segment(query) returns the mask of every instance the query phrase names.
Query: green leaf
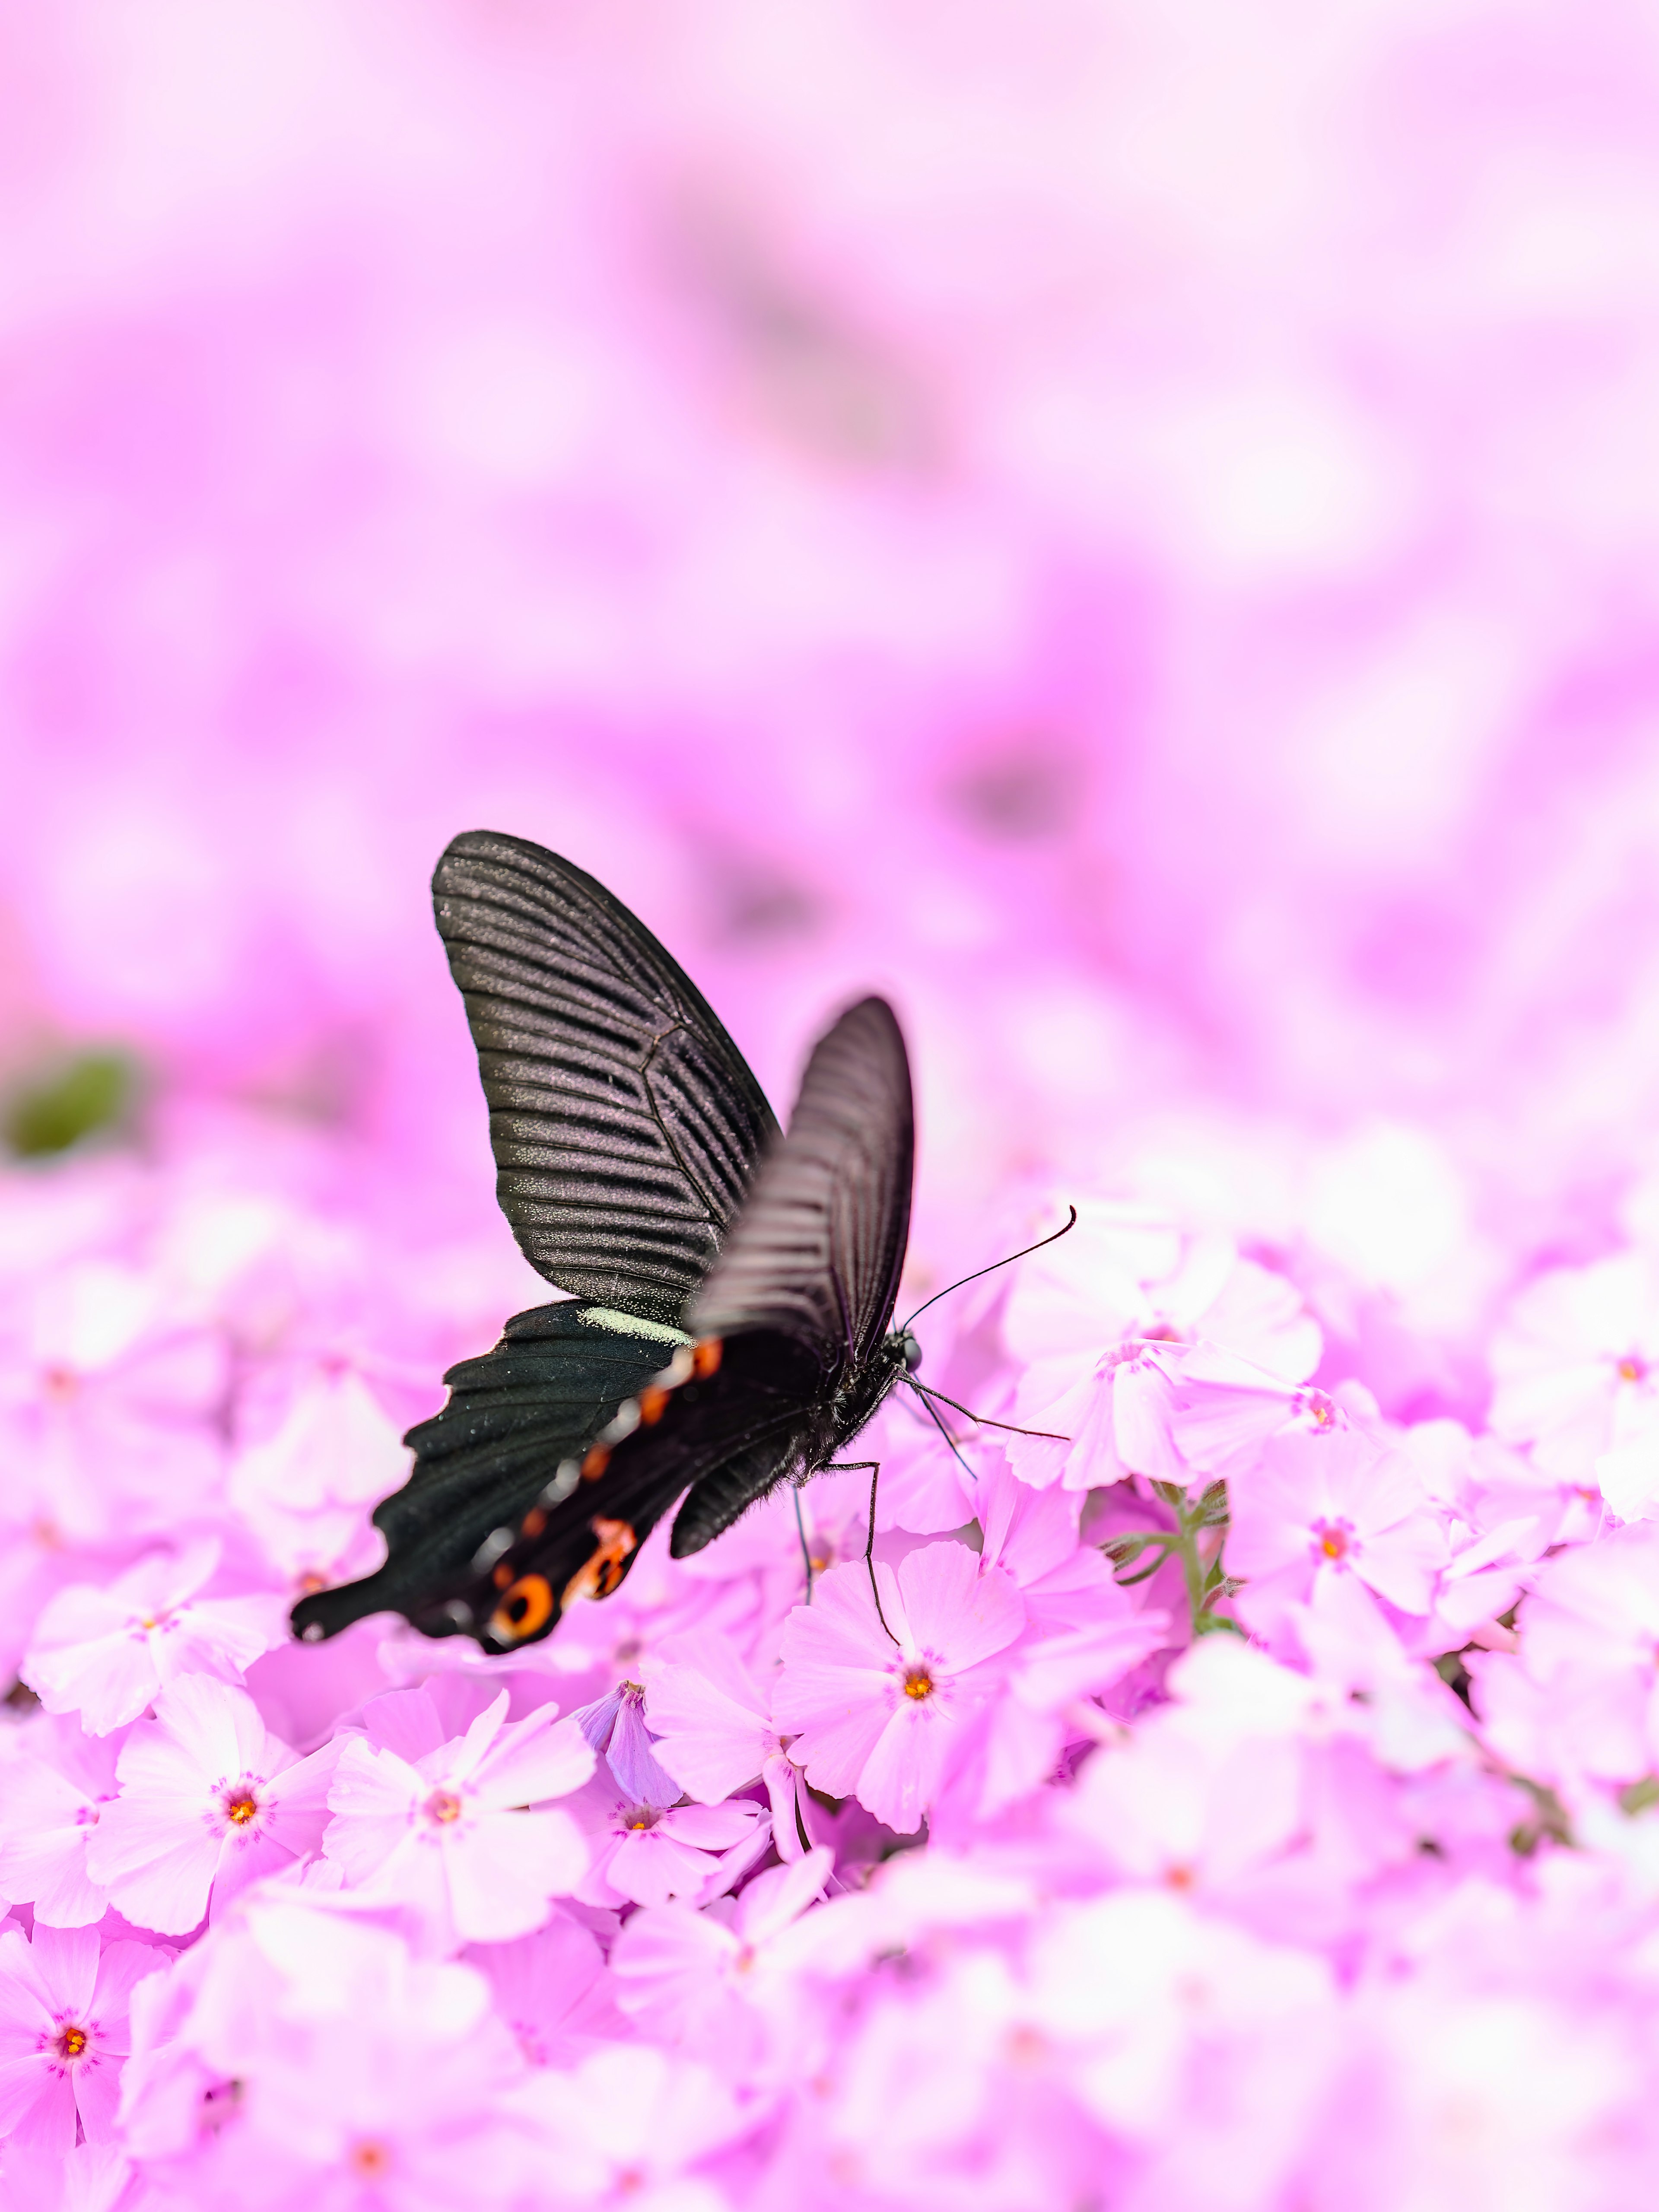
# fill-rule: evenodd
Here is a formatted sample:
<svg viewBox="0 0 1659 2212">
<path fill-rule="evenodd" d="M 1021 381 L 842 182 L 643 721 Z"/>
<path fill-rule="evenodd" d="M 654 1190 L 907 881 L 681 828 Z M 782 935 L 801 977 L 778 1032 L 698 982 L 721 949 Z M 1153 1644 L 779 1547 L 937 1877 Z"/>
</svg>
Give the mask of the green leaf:
<svg viewBox="0 0 1659 2212">
<path fill-rule="evenodd" d="M 133 1066 L 126 1057 L 114 1051 L 95 1049 L 60 1064 L 46 1075 L 14 1091 L 0 1111 L 0 1136 L 15 1156 L 39 1158 L 61 1153 L 94 1133 L 113 1127 L 124 1118 L 131 1103 L 135 1088 Z"/>
</svg>

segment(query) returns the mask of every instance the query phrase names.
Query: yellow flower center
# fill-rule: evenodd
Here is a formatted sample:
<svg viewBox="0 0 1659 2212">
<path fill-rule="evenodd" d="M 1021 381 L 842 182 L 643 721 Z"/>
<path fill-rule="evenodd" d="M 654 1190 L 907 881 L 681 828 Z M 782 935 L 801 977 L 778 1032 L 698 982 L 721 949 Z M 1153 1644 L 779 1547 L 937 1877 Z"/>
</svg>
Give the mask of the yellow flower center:
<svg viewBox="0 0 1659 2212">
<path fill-rule="evenodd" d="M 456 1794 L 439 1789 L 430 1795 L 425 1808 L 428 1817 L 434 1823 L 443 1825 L 451 1824 L 459 1819 L 463 1809 L 461 1799 Z"/>
<path fill-rule="evenodd" d="M 86 2032 L 78 2026 L 70 2025 L 63 2027 L 57 2039 L 59 2054 L 65 2059 L 77 2058 L 86 2051 L 88 2039 Z"/>
<path fill-rule="evenodd" d="M 1644 1380 L 1647 1373 L 1646 1363 L 1633 1353 L 1622 1358 L 1617 1363 L 1617 1374 L 1621 1380 L 1633 1383 Z"/>
<path fill-rule="evenodd" d="M 907 1672 L 904 1681 L 904 1692 L 908 1698 L 920 1701 L 933 1694 L 935 1686 L 931 1672 L 924 1666 L 911 1667 Z"/>
<path fill-rule="evenodd" d="M 391 2152 L 386 2144 L 375 2139 L 364 2139 L 353 2143 L 347 2154 L 347 2164 L 354 2172 L 367 2179 L 377 2178 L 385 2174 L 390 2168 L 392 2162 Z"/>
<path fill-rule="evenodd" d="M 250 1790 L 244 1790 L 225 1800 L 224 1809 L 227 1816 L 231 1822 L 239 1826 L 244 1826 L 255 1817 L 258 1809 L 258 1800 Z"/>
</svg>

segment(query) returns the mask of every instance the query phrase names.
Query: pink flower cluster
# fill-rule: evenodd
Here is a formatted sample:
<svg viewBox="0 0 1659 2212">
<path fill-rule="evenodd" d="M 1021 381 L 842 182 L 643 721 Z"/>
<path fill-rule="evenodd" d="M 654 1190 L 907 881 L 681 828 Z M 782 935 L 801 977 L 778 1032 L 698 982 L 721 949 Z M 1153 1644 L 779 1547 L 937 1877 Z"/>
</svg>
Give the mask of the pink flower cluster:
<svg viewBox="0 0 1659 2212">
<path fill-rule="evenodd" d="M 572 2205 L 717 2212 L 1632 2212 L 1659 2185 L 1659 622 L 1652 398 L 1659 375 L 1659 41 L 1630 0 L 1329 7 L 1314 0 L 532 3 L 55 0 L 0 15 L 0 2212 L 506 2212 Z M 922 1125 L 909 1304 L 1083 1208 L 1073 1237 L 925 1315 L 926 1378 L 1008 1430 L 886 1412 L 872 1593 L 864 1477 L 822 1478 L 801 1496 L 813 1590 L 787 1497 L 678 1565 L 653 1540 L 622 1591 L 509 1662 L 375 1621 L 316 1651 L 286 1638 L 294 1595 L 373 1570 L 373 1523 L 445 1370 L 541 1297 L 495 1213 L 473 1056 L 422 889 L 449 837 L 485 825 L 540 839 L 603 878 L 696 977 L 781 1108 L 810 1036 L 852 994 L 890 991 L 911 1042 Z M 125 1114 L 64 1158 L 12 1157 L 74 1133 L 45 1085 L 105 1048 L 132 1071 Z"/>
<path fill-rule="evenodd" d="M 676 1564 L 659 1532 L 615 1598 L 575 1607 L 550 1641 L 497 1659 L 380 1618 L 320 1648 L 287 1637 L 295 1593 L 374 1559 L 366 1506 L 405 1464 L 397 1433 L 446 1358 L 522 1287 L 513 1266 L 391 1237 L 364 1159 L 349 1198 L 330 1142 L 283 1158 L 245 1126 L 194 1133 L 187 1165 L 94 1154 L 5 1181 L 6 1623 L 17 1680 L 0 1729 L 0 2184 L 7 2207 L 171 2208 L 890 2208 L 1384 2212 L 1408 2204 L 1628 2207 L 1659 2175 L 1659 1440 L 1650 1258 L 1640 1249 L 1535 1276 L 1497 1302 L 1490 1419 L 1385 1418 L 1362 1372 L 1335 1376 L 1326 1331 L 1348 1291 L 1310 1246 L 1255 1253 L 1138 1204 L 1087 1198 L 1071 1235 L 936 1307 L 923 1325 L 931 1379 L 1005 1428 L 953 1417 L 954 1449 L 908 1401 L 868 1432 L 883 1461 L 872 1586 L 861 1474 L 770 1499 L 702 1555 Z"/>
</svg>

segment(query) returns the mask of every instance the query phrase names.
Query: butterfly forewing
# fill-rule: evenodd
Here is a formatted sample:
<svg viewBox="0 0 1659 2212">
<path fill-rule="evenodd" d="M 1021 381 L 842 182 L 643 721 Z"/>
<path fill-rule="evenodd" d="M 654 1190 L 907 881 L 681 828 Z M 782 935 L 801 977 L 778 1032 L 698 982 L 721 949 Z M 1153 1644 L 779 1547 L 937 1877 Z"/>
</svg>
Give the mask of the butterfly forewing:
<svg viewBox="0 0 1659 2212">
<path fill-rule="evenodd" d="M 469 832 L 450 844 L 434 874 L 434 908 L 477 1048 L 502 1207 L 527 1258 L 549 1280 L 577 1296 L 659 1322 L 677 1323 L 715 1255 L 775 1122 L 750 1070 L 699 992 L 646 927 L 591 877 L 539 846 L 495 832 Z"/>
<path fill-rule="evenodd" d="M 718 1260 L 690 1305 L 687 1325 L 698 1335 L 728 1337 L 748 1328 L 777 1330 L 812 1348 L 827 1381 L 858 1369 L 877 1348 L 890 1322 L 906 1249 L 914 1162 L 914 1110 L 907 1054 L 896 1018 L 885 1001 L 871 997 L 847 1011 L 817 1044 L 808 1064 L 787 1137 L 773 1142 Z"/>
</svg>

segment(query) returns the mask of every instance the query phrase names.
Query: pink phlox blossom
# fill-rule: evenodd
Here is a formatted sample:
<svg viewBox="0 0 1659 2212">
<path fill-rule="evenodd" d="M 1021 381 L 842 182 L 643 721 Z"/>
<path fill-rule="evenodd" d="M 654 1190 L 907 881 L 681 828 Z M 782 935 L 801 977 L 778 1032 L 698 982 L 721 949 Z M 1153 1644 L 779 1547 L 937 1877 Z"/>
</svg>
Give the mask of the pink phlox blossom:
<svg viewBox="0 0 1659 2212">
<path fill-rule="evenodd" d="M 681 1802 L 678 1783 L 669 1783 L 674 1796 L 669 1802 L 622 1797 L 609 1773 L 601 1775 L 573 1804 L 572 1810 L 586 1832 L 591 1856 L 588 1869 L 573 1892 L 584 1904 L 603 1907 L 661 1905 L 676 1897 L 705 1903 L 732 1887 L 766 1850 L 773 1835 L 770 1814 L 743 1798 L 710 1805 Z"/>
<path fill-rule="evenodd" d="M 1056 1482 L 1078 1493 L 1136 1476 L 1185 1483 L 1188 1471 L 1170 1429 L 1182 1358 L 1182 1348 L 1166 1342 L 1130 1338 L 1098 1354 L 1080 1374 L 1074 1371 L 1057 1396 L 1052 1393 L 1040 1368 L 1027 1369 L 1015 1395 L 1015 1421 L 1036 1433 L 1000 1438 L 1009 1461 L 1021 1479 L 1039 1489 Z"/>
<path fill-rule="evenodd" d="M 1418 1639 L 1419 1648 L 1434 1653 L 1472 1640 L 1512 1650 L 1514 1633 L 1498 1625 L 1497 1617 L 1510 1611 L 1529 1579 L 1531 1569 L 1561 1537 L 1572 1512 L 1571 1498 L 1562 1485 L 1521 1454 L 1486 1434 L 1474 1437 L 1457 1421 L 1440 1419 L 1417 1425 L 1405 1432 L 1397 1446 L 1421 1470 L 1427 1494 L 1443 1517 L 1449 1554 L 1441 1571 L 1433 1614 Z"/>
<path fill-rule="evenodd" d="M 103 1810 L 87 1848 L 87 1869 L 128 1920 L 165 1934 L 188 1934 L 204 1917 L 211 1899 L 216 1914 L 248 1883 L 313 1851 L 320 1839 L 337 1747 L 331 1743 L 302 1761 L 270 1734 L 247 1693 L 205 1674 L 180 1675 L 157 1699 L 155 1719 L 134 1728 L 116 1765 L 120 1796 Z"/>
<path fill-rule="evenodd" d="M 1071 2100 L 1054 2092 L 1054 2059 L 1022 1990 L 1018 1960 L 1000 1947 L 982 1942 L 954 1949 L 862 2008 L 848 2021 L 824 2074 L 823 2105 L 793 2148 L 803 2193 L 817 2169 L 834 2173 L 845 2199 L 862 2204 L 949 2207 L 956 2212 L 1039 2212 L 1042 2207 L 1085 2203 L 1121 2162 Z"/>
<path fill-rule="evenodd" d="M 205 1966 L 184 1977 L 189 1990 L 182 2006 L 145 2008 L 140 2025 L 167 2030 L 167 2049 L 140 2045 L 135 2067 L 186 2055 L 196 2070 L 182 2078 L 236 2087 L 204 2124 L 198 2098 L 193 2140 L 179 2142 L 184 2185 L 210 2200 L 274 2206 L 301 2203 L 426 2212 L 483 2196 L 507 2202 L 526 2182 L 524 2127 L 503 2117 L 503 2099 L 527 2070 L 514 2037 L 492 2012 L 487 1980 L 469 1966 L 416 1959 L 397 1935 L 269 1892 L 207 1939 Z"/>
<path fill-rule="evenodd" d="M 64 1589 L 49 1601 L 38 1621 L 21 1673 L 51 1713 L 79 1712 L 85 1728 L 102 1735 L 136 1719 L 165 1688 L 193 1672 L 232 1680 L 261 1654 L 287 1640 L 283 1601 L 265 1592 L 217 1598 L 203 1595 L 218 1568 L 221 1549 L 216 1539 L 204 1539 L 177 1554 L 151 1553 L 106 1586 L 82 1583 Z"/>
<path fill-rule="evenodd" d="M 538 2140 L 537 2169 L 552 2163 L 560 2202 L 629 2207 L 629 2212 L 729 2212 L 730 2197 L 697 2167 L 750 2133 L 765 2116 L 764 2108 L 744 2104 L 705 2065 L 645 2044 L 595 2052 L 569 2072 L 538 2071 L 510 2094 L 508 2107 Z"/>
<path fill-rule="evenodd" d="M 344 1742 L 327 1796 L 331 1820 L 322 1847 L 349 1885 L 366 1896 L 412 1906 L 447 1943 L 502 1941 L 531 1933 L 546 1919 L 552 1897 L 574 1889 L 588 1856 L 570 1811 L 548 1802 L 576 1791 L 593 1771 L 594 1756 L 574 1720 L 560 1721 L 556 1705 L 539 1706 L 518 1722 L 507 1722 L 508 1692 L 503 1689 L 460 1736 L 411 1757 L 389 1745 L 354 1738 Z"/>
<path fill-rule="evenodd" d="M 1231 1522 L 1224 1554 L 1227 1571 L 1245 1584 L 1234 1602 L 1248 1626 L 1270 1640 L 1280 1633 L 1288 1606 L 1307 1599 L 1322 1579 L 1352 1577 L 1405 1614 L 1427 1615 L 1433 1604 L 1437 1575 L 1449 1556 L 1445 1528 L 1408 1454 L 1386 1449 L 1359 1431 L 1334 1428 L 1322 1432 L 1283 1434 L 1267 1443 L 1256 1463 L 1239 1468 L 1229 1485 Z"/>
<path fill-rule="evenodd" d="M 1000 1566 L 984 1571 L 967 1546 L 946 1541 L 911 1552 L 896 1568 L 876 1564 L 880 1615 L 863 1569 L 849 1565 L 834 1570 L 817 1585 L 811 1606 L 797 1607 L 785 1626 L 781 1669 L 773 1695 L 773 1719 L 812 1785 L 834 1797 L 856 1796 L 876 1817 L 899 1832 L 914 1832 L 926 1814 L 960 1729 L 1006 1674 L 1006 1653 L 1025 1625 L 1025 1606 L 1011 1576 Z"/>
<path fill-rule="evenodd" d="M 1201 1896 L 1226 1895 L 1291 1849 L 1304 1825 L 1300 1747 L 1289 1735 L 1219 1733 L 1176 1705 L 1146 1716 L 1127 1743 L 1094 1751 L 1059 1811 L 1066 1826 L 1087 1839 L 1119 1875 Z"/>
<path fill-rule="evenodd" d="M 1355 1575 L 1322 1572 L 1316 1577 L 1307 1598 L 1288 1603 L 1279 1619 L 1285 1650 L 1308 1665 L 1316 1680 L 1346 1695 L 1363 1716 L 1366 1736 L 1382 1763 L 1401 1773 L 1473 1757 L 1470 1714 L 1433 1668 L 1405 1646 L 1382 1601 Z"/>
<path fill-rule="evenodd" d="M 1190 2123 L 1194 2111 L 1234 2116 L 1218 2143 L 1207 2119 L 1203 2146 L 1215 2166 L 1224 2168 L 1229 2142 L 1250 2152 L 1255 2203 L 1274 2203 L 1260 2168 L 1262 2159 L 1287 2164 L 1298 2152 L 1327 2069 L 1340 2049 L 1331 1972 L 1323 1960 L 1303 1950 L 1266 1943 L 1218 1916 L 1197 1911 L 1171 1887 L 1133 1885 L 1085 1904 L 1058 1906 L 1033 1931 L 1024 2000 L 1036 2034 L 1054 2051 L 1056 2069 L 1079 2100 L 1122 2142 L 1152 2148 Z M 1182 2204 L 1209 2197 L 1178 2191 L 1160 2200 Z"/>
<path fill-rule="evenodd" d="M 1528 1446 L 1540 1466 L 1566 1482 L 1598 1486 L 1610 1510 L 1626 1522 L 1659 1515 L 1659 1285 L 1645 1256 L 1626 1252 L 1583 1268 L 1552 1270 L 1517 1296 L 1492 1343 L 1492 1365 L 1496 1384 L 1490 1417 L 1492 1431 L 1502 1440 Z"/>
<path fill-rule="evenodd" d="M 824 1980 L 857 1981 L 883 1958 L 902 1954 L 920 1967 L 953 1948 L 967 1931 L 1016 1938 L 1047 1893 L 1048 1863 L 1036 1870 L 1016 1857 L 999 1857 L 930 1844 L 925 1850 L 905 1850 L 885 1859 L 872 1869 L 861 1887 L 844 1891 L 800 1917 L 778 1942 L 797 1970 Z"/>
<path fill-rule="evenodd" d="M 645 1691 L 639 1683 L 625 1682 L 597 1701 L 578 1710 L 572 1717 L 592 1750 L 603 1757 L 613 1779 L 626 1800 L 665 1805 L 677 1802 L 683 1788 L 655 1758 L 653 1736 L 645 1717 Z"/>
<path fill-rule="evenodd" d="M 1038 1632 L 1089 1626 L 1127 1613 L 1127 1595 L 1118 1588 L 1109 1564 L 1097 1547 L 1080 1543 L 1081 1498 L 1074 1491 L 1055 1488 L 1036 1490 L 1015 1477 L 1004 1449 L 985 1453 L 975 1492 L 975 1516 L 982 1531 L 981 1569 L 1000 1566 L 1007 1572 L 1023 1595 L 1029 1628 Z"/>
<path fill-rule="evenodd" d="M 1016 1395 L 1018 1420 L 1073 1436 L 1066 1480 L 1085 1488 L 1085 1455 L 1108 1470 L 1117 1463 L 1162 1477 L 1169 1454 L 1167 1370 L 1149 1347 L 1204 1344 L 1284 1382 L 1300 1384 L 1315 1371 L 1322 1351 L 1322 1334 L 1293 1285 L 1239 1255 L 1229 1238 L 1212 1234 L 1187 1237 L 1172 1221 L 1142 1206 L 1094 1203 L 1083 1206 L 1075 1230 L 1021 1264 L 1004 1313 L 1003 1338 L 1022 1371 Z M 1091 1367 L 1111 1411 L 1089 1406 L 1079 1392 L 1079 1373 Z"/>
<path fill-rule="evenodd" d="M 647 2036 L 676 2045 L 733 2078 L 744 2079 L 763 2062 L 768 2045 L 799 2019 L 799 1984 L 782 1936 L 822 1895 L 834 1866 L 834 1852 L 821 1845 L 789 1863 L 757 1875 L 735 1899 L 723 1899 L 700 1912 L 676 1902 L 635 1912 L 624 1926 L 611 1956 L 619 2005 Z"/>
<path fill-rule="evenodd" d="M 132 2198 L 133 2167 L 117 2142 L 82 2141 L 66 2154 L 31 2148 L 11 2147 L 0 2186 L 0 2202 L 8 2212 L 115 2212 L 119 2204 Z"/>
<path fill-rule="evenodd" d="M 952 1806 L 965 1792 L 975 1818 L 989 1818 L 1036 1790 L 1054 1774 L 1067 1742 L 1091 1734 L 1099 1716 L 1083 1706 L 1159 1650 L 1167 1639 L 1170 1615 L 1139 1601 L 1143 1593 L 1121 1589 L 1099 1549 L 1078 1542 L 1081 1498 L 1063 1489 L 1033 1490 L 996 1459 L 981 1478 L 981 1573 L 996 1567 L 1011 1575 L 1027 1608 L 1025 1631 L 1009 1652 L 1002 1694 L 987 1703 L 952 1760 Z"/>
<path fill-rule="evenodd" d="M 64 2155 L 76 2145 L 77 2122 L 88 2140 L 106 2140 L 113 2130 L 122 2063 L 129 2051 L 128 2015 L 131 1992 L 141 1978 L 165 1966 L 169 1954 L 137 1942 L 117 1942 L 100 1952 L 98 1933 L 91 1929 L 58 1929 L 40 1926 L 30 1942 L 15 1926 L 0 1931 L 0 2138 Z"/>
<path fill-rule="evenodd" d="M 665 1640 L 651 1661 L 647 1707 L 657 1735 L 656 1755 L 686 1796 L 702 1805 L 717 1805 L 758 1780 L 765 1785 L 771 1809 L 773 1844 L 785 1863 L 801 1856 L 804 1836 L 812 1838 L 814 1811 L 800 1771 L 771 1721 L 766 1697 L 727 1638 L 706 1632 L 690 1632 Z"/>
<path fill-rule="evenodd" d="M 59 1927 L 86 1926 L 102 1918 L 107 1905 L 107 1893 L 87 1874 L 87 1848 L 104 1809 L 117 1796 L 116 1763 L 119 1746 L 112 1737 L 89 1738 L 67 1722 L 39 1717 L 26 1743 L 7 1764 L 0 1778 L 0 1900 L 32 1905 L 36 1923 Z"/>
<path fill-rule="evenodd" d="M 300 1372 L 283 1408 L 267 1412 L 265 1431 L 239 1450 L 229 1472 L 226 1497 L 277 1567 L 295 1581 L 308 1574 L 332 1580 L 371 1571 L 384 1552 L 383 1541 L 367 1522 L 366 1509 L 404 1486 L 411 1462 L 400 1431 L 357 1366 L 342 1358 L 322 1358 Z"/>
<path fill-rule="evenodd" d="M 221 1470 L 223 1455 L 217 1426 L 228 1385 L 228 1350 L 221 1336 L 168 1311 L 158 1279 L 122 1261 L 87 1257 L 48 1277 L 33 1295 L 27 1323 L 27 1350 L 0 1369 L 0 1431 L 14 1501 L 25 1499 L 66 1539 L 84 1540 L 136 1525 L 153 1528 L 205 1500 Z"/>
<path fill-rule="evenodd" d="M 1659 1528 L 1644 1524 L 1612 1532 L 1595 1545 L 1570 1548 L 1537 1565 L 1519 1614 L 1519 1654 L 1470 1654 L 1468 1662 L 1486 1739 L 1518 1771 L 1577 1796 L 1586 1781 L 1626 1785 L 1659 1769 Z"/>
<path fill-rule="evenodd" d="M 1371 1431 L 1378 1426 L 1376 1408 L 1368 1392 L 1350 1382 L 1327 1391 L 1304 1380 L 1279 1378 L 1230 1351 L 1200 1344 L 1183 1355 L 1173 1386 L 1169 1425 L 1174 1447 L 1193 1477 L 1224 1480 L 1255 1465 L 1268 1439 L 1281 1433 L 1323 1433 L 1352 1426 Z"/>
<path fill-rule="evenodd" d="M 496 2012 L 515 2038 L 526 2058 L 533 2065 L 570 2068 L 603 2044 L 626 2039 L 629 2026 L 617 2006 L 617 1986 L 594 1936 L 559 1911 L 538 1932 L 509 1942 L 470 1946 L 461 1958 L 484 1975 L 493 1989 Z"/>
</svg>

